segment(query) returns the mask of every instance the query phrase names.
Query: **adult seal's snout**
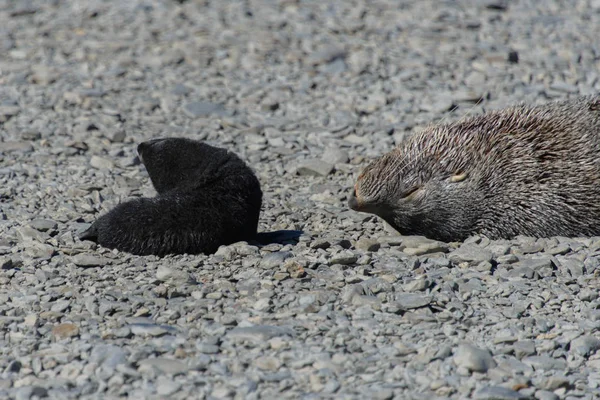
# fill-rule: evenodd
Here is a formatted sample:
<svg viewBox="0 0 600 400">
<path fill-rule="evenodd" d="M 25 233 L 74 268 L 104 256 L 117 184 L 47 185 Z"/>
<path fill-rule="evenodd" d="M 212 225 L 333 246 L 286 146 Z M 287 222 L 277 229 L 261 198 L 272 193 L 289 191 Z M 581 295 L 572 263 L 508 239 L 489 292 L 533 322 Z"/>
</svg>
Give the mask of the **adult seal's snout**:
<svg viewBox="0 0 600 400">
<path fill-rule="evenodd" d="M 348 201 L 348 204 L 351 209 L 358 211 L 361 209 L 361 204 L 358 198 L 357 199 L 356 187 L 354 187 L 351 192 L 350 197 Z"/>
</svg>

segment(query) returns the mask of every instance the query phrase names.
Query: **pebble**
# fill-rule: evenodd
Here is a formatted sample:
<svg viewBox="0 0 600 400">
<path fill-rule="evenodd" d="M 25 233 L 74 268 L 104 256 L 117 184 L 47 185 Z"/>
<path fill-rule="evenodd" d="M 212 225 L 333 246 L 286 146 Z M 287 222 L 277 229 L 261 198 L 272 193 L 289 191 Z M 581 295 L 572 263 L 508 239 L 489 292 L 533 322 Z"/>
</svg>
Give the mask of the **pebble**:
<svg viewBox="0 0 600 400">
<path fill-rule="evenodd" d="M 272 371 L 273 372 L 278 370 L 281 366 L 281 362 L 278 358 L 267 356 L 261 356 L 256 359 L 255 362 L 256 367 L 262 370 Z"/>
<path fill-rule="evenodd" d="M 183 108 L 184 114 L 190 118 L 194 118 L 205 117 L 213 115 L 220 116 L 226 116 L 230 114 L 223 105 L 204 101 L 196 101 L 185 104 Z"/>
<path fill-rule="evenodd" d="M 187 365 L 180 361 L 173 359 L 162 357 L 158 357 L 154 358 L 149 358 L 138 362 L 138 370 L 145 370 L 154 368 L 165 374 L 174 375 L 185 373 L 188 369 Z"/>
<path fill-rule="evenodd" d="M 90 160 L 90 165 L 93 167 L 97 169 L 112 170 L 114 169 L 114 162 L 111 160 L 101 157 L 94 155 L 93 155 Z"/>
<path fill-rule="evenodd" d="M 497 365 L 490 353 L 486 350 L 484 350 L 469 344 L 461 344 L 455 350 L 453 359 L 455 364 L 470 371 L 479 372 L 485 372 Z"/>
<path fill-rule="evenodd" d="M 56 326 L 52 328 L 52 333 L 54 337 L 58 340 L 66 338 L 70 338 L 79 335 L 79 327 L 74 324 L 68 323 L 63 323 Z"/>
<path fill-rule="evenodd" d="M 313 159 L 301 162 L 296 169 L 298 175 L 305 176 L 326 176 L 330 174 L 333 170 L 333 165 L 328 162 L 317 159 Z"/>
<path fill-rule="evenodd" d="M 344 164 L 349 162 L 349 156 L 347 151 L 339 149 L 333 148 L 327 148 L 324 152 L 322 156 L 322 160 L 329 164 Z"/>
<path fill-rule="evenodd" d="M 430 304 L 432 298 L 429 296 L 418 294 L 408 293 L 406 294 L 400 294 L 396 296 L 396 304 L 402 309 L 406 310 L 419 308 Z"/>
<path fill-rule="evenodd" d="M 284 264 L 285 260 L 286 260 L 293 256 L 291 252 L 276 252 L 270 253 L 265 255 L 260 262 L 260 266 L 261 268 L 269 270 L 278 268 Z"/>
<path fill-rule="evenodd" d="M 251 340 L 263 342 L 275 337 L 288 335 L 292 336 L 294 335 L 294 331 L 288 328 L 275 326 L 261 325 L 254 325 L 256 326 L 242 327 L 237 327 L 231 330 L 227 333 L 227 337 L 232 339 L 247 340 Z"/>
<path fill-rule="evenodd" d="M 161 396 L 169 396 L 174 394 L 179 391 L 182 385 L 180 383 L 173 380 L 168 377 L 164 376 L 159 376 L 157 379 L 156 386 L 157 394 Z"/>
<path fill-rule="evenodd" d="M 29 224 L 32 228 L 42 232 L 46 232 L 57 228 L 57 224 L 55 221 L 46 219 L 34 219 L 36 220 L 32 220 Z"/>
<path fill-rule="evenodd" d="M 448 256 L 450 260 L 456 263 L 460 263 L 465 262 L 471 265 L 477 264 L 481 262 L 490 262 L 492 259 L 492 253 L 488 250 L 474 244 L 463 244 L 457 249 L 449 254 Z"/>
<path fill-rule="evenodd" d="M 600 347 L 600 339 L 594 336 L 588 335 L 578 337 L 570 342 L 570 350 L 575 354 L 580 356 L 587 357 L 595 353 Z"/>
<path fill-rule="evenodd" d="M 535 398 L 539 400 L 559 400 L 560 398 L 558 395 L 552 392 L 544 390 L 537 390 L 535 394 Z"/>
<path fill-rule="evenodd" d="M 356 248 L 365 251 L 375 252 L 379 250 L 380 246 L 380 244 L 377 240 L 365 238 L 362 238 L 358 240 L 356 244 Z"/>
<path fill-rule="evenodd" d="M 516 391 L 511 389 L 500 386 L 492 386 L 488 387 L 485 387 L 475 392 L 474 399 L 489 400 L 521 400 L 529 399 L 529 396 L 523 395 Z"/>
<path fill-rule="evenodd" d="M 77 266 L 86 268 L 101 267 L 107 265 L 110 261 L 104 257 L 87 254 L 81 253 L 83 254 L 78 254 L 72 257 L 72 262 Z"/>
</svg>

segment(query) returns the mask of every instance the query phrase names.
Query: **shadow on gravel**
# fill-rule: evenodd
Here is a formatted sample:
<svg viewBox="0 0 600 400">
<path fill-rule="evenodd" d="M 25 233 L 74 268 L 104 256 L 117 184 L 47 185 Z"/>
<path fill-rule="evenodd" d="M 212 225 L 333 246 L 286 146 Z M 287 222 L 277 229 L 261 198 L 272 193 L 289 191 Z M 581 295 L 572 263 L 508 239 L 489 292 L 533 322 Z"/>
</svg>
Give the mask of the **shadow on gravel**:
<svg viewBox="0 0 600 400">
<path fill-rule="evenodd" d="M 277 230 L 279 231 L 265 232 L 258 233 L 256 239 L 253 241 L 262 246 L 275 243 L 284 244 L 297 244 L 299 241 L 299 237 L 304 233 L 303 231 L 289 230 Z"/>
</svg>

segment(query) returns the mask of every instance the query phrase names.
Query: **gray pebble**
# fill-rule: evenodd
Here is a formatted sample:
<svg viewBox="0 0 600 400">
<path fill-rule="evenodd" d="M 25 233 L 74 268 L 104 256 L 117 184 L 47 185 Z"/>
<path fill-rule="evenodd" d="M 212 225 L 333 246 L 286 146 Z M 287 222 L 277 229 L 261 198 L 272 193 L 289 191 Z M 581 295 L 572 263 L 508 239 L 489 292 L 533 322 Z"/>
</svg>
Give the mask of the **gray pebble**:
<svg viewBox="0 0 600 400">
<path fill-rule="evenodd" d="M 531 397 L 521 394 L 514 390 L 507 388 L 499 386 L 488 386 L 490 387 L 485 387 L 475 392 L 474 399 L 489 400 L 522 400 L 528 399 Z"/>
<path fill-rule="evenodd" d="M 486 372 L 488 369 L 496 367 L 496 363 L 489 352 L 469 344 L 461 344 L 455 351 L 453 359 L 455 364 L 459 367 L 465 368 L 470 371 L 481 372 Z"/>
<path fill-rule="evenodd" d="M 174 394 L 180 390 L 181 384 L 166 376 L 158 376 L 156 384 L 156 388 L 158 395 L 163 396 L 169 396 Z"/>
<path fill-rule="evenodd" d="M 464 244 L 456 250 L 450 253 L 448 256 L 450 260 L 456 263 L 466 262 L 472 265 L 477 264 L 481 262 L 490 262 L 492 258 L 492 253 L 488 250 L 474 244 Z"/>
<path fill-rule="evenodd" d="M 243 327 L 238 327 L 231 330 L 227 333 L 227 337 L 232 339 L 247 340 L 252 340 L 262 342 L 278 336 L 294 335 L 294 331 L 286 327 L 263 325 L 255 325 L 257 326 Z"/>
<path fill-rule="evenodd" d="M 222 116 L 226 116 L 231 114 L 223 105 L 204 101 L 197 101 L 188 103 L 183 107 L 183 111 L 185 115 L 191 118 L 207 117 L 211 115 Z"/>
<path fill-rule="evenodd" d="M 558 395 L 553 392 L 545 390 L 537 390 L 535 394 L 535 398 L 539 400 L 559 400 L 560 398 Z"/>
<path fill-rule="evenodd" d="M 587 357 L 595 353 L 600 347 L 600 339 L 594 336 L 588 335 L 578 337 L 570 342 L 570 348 L 571 352 L 575 354 L 580 356 Z"/>
<path fill-rule="evenodd" d="M 328 162 L 317 159 L 313 159 L 301 162 L 296 169 L 297 174 L 307 176 L 326 176 L 330 174 L 333 170 L 333 165 Z"/>
<path fill-rule="evenodd" d="M 402 309 L 406 310 L 419 308 L 428 305 L 431 301 L 431 297 L 429 296 L 418 294 L 409 293 L 407 294 L 401 294 L 397 295 L 395 303 Z"/>
<path fill-rule="evenodd" d="M 93 155 L 90 160 L 90 165 L 95 168 L 97 169 L 112 170 L 114 169 L 114 163 L 113 161 L 99 156 Z"/>
<path fill-rule="evenodd" d="M 80 267 L 88 268 L 97 267 L 101 267 L 107 265 L 110 261 L 104 257 L 87 254 L 82 253 L 74 256 L 71 259 L 74 264 Z"/>
<path fill-rule="evenodd" d="M 260 266 L 261 268 L 270 270 L 279 268 L 283 265 L 285 260 L 291 258 L 293 254 L 289 252 L 285 252 L 277 251 L 279 252 L 270 253 L 265 255 L 260 262 Z"/>
<path fill-rule="evenodd" d="M 46 219 L 35 219 L 30 222 L 29 225 L 33 228 L 37 230 L 42 232 L 46 232 L 50 230 L 53 230 L 57 228 L 57 224 L 55 221 Z"/>
</svg>

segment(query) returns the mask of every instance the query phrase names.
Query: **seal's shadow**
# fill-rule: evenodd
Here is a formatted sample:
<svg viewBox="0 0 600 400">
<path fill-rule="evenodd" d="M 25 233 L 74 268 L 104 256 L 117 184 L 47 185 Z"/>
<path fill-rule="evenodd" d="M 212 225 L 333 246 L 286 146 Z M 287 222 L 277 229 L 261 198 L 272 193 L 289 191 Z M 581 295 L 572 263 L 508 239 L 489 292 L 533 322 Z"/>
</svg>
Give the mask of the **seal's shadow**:
<svg viewBox="0 0 600 400">
<path fill-rule="evenodd" d="M 275 243 L 280 244 L 296 244 L 299 242 L 299 238 L 304 232 L 300 230 L 277 230 L 279 231 L 266 232 L 262 232 L 258 233 L 256 237 L 253 241 L 260 246 L 264 246 Z"/>
</svg>

